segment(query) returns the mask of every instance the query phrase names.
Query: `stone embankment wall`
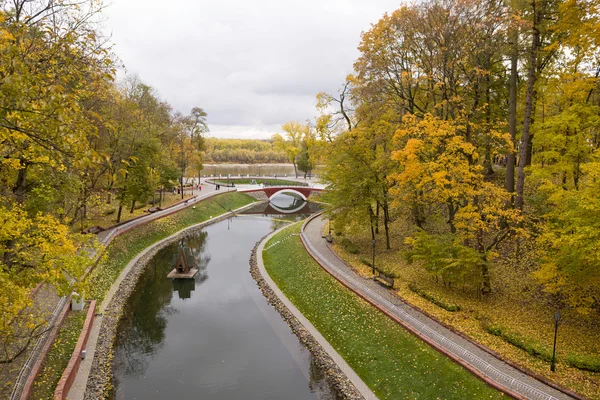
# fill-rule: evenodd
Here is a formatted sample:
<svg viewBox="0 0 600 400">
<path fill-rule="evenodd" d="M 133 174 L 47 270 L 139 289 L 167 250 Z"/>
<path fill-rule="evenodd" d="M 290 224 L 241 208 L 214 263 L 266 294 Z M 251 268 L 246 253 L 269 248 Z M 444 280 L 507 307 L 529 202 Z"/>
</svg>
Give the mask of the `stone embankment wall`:
<svg viewBox="0 0 600 400">
<path fill-rule="evenodd" d="M 299 339 L 309 350 L 317 366 L 323 370 L 329 383 L 334 387 L 343 398 L 351 400 L 365 399 L 349 380 L 327 353 L 314 338 L 279 299 L 264 280 L 258 268 L 256 252 L 261 240 L 256 245 L 252 252 L 250 260 L 250 272 L 267 301 L 275 308 L 290 327 L 293 332 Z"/>
</svg>

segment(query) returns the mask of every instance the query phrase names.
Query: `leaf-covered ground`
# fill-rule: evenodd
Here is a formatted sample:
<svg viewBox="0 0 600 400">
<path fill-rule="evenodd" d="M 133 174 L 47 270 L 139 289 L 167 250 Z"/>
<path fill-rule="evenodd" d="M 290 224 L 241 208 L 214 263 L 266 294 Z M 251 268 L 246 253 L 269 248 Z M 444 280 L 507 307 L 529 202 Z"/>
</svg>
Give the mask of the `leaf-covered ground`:
<svg viewBox="0 0 600 400">
<path fill-rule="evenodd" d="M 49 351 L 42 369 L 34 382 L 34 386 L 30 398 L 37 400 L 50 400 L 54 399 L 54 393 L 56 386 L 62 375 L 70 359 L 82 329 L 87 312 L 87 308 L 82 311 L 76 312 L 70 311 L 67 315 L 63 324 L 60 329 L 56 339 Z"/>
<path fill-rule="evenodd" d="M 253 198 L 243 193 L 234 192 L 207 199 L 197 203 L 194 208 L 189 207 L 172 215 L 151 222 L 145 225 L 138 227 L 115 238 L 106 251 L 101 261 L 88 277 L 89 291 L 89 296 L 101 303 L 106 293 L 128 262 L 144 249 L 154 243 L 177 232 L 186 227 L 197 224 L 230 211 L 254 202 Z"/>
<path fill-rule="evenodd" d="M 408 265 L 399 251 L 404 248 L 404 237 L 411 233 L 402 229 L 405 225 L 399 220 L 391 225 L 391 250 L 386 250 L 383 233 L 377 236 L 376 253 L 376 266 L 397 276 L 396 287 L 398 294 L 405 300 L 466 334 L 472 338 L 515 362 L 592 399 L 600 399 L 600 373 L 584 371 L 568 366 L 566 360 L 569 354 L 582 354 L 600 357 L 600 322 L 591 316 L 583 316 L 572 310 L 561 310 L 562 317 L 558 332 L 556 373 L 551 372 L 549 362 L 534 357 L 504 340 L 485 331 L 482 322 L 490 321 L 550 352 L 553 344 L 555 306 L 550 298 L 542 292 L 530 275 L 535 269 L 532 244 L 524 241 L 520 243 L 520 256 L 515 258 L 515 243 L 508 243 L 501 250 L 505 257 L 501 260 L 495 260 L 491 267 L 493 293 L 482 299 L 475 288 L 467 286 L 449 288 L 429 275 L 418 263 Z M 361 262 L 361 258 L 371 260 L 371 239 L 369 230 L 358 227 L 349 227 L 343 236 L 334 235 L 334 250 L 358 272 L 364 276 L 371 276 L 371 268 Z M 460 312 L 449 312 L 433 304 L 409 289 L 410 282 L 416 283 L 419 287 L 451 304 L 458 304 L 461 308 Z M 342 237 L 346 237 L 359 250 L 358 254 L 351 254 L 340 245 Z"/>
<path fill-rule="evenodd" d="M 251 203 L 254 199 L 244 193 L 229 193 L 205 200 L 196 204 L 194 208 L 190 207 L 170 216 L 146 224 L 115 238 L 107 250 L 102 260 L 88 278 L 90 297 L 97 300 L 99 305 L 109 288 L 130 260 L 134 258 L 136 254 L 152 244 L 188 226 L 196 224 Z M 79 313 L 70 312 L 59 332 L 57 339 L 51 348 L 43 368 L 36 380 L 32 399 L 52 399 L 56 385 L 68 363 L 82 328 L 85 317 L 85 312 Z"/>
<path fill-rule="evenodd" d="M 84 228 L 88 228 L 94 226 L 101 226 L 106 228 L 115 224 L 118 210 L 118 202 L 112 202 L 112 204 L 102 204 L 90 211 L 87 218 L 84 222 Z M 121 221 L 125 221 L 143 215 L 147 215 L 146 210 L 153 206 L 152 205 L 151 201 L 149 202 L 136 204 L 134 211 L 130 214 L 130 206 L 125 206 L 122 211 Z M 163 209 L 182 200 L 181 194 L 174 194 L 171 192 L 164 192 L 164 199 L 161 205 Z M 192 191 L 185 190 L 185 198 L 192 198 Z M 78 223 L 72 227 L 74 231 L 80 231 L 81 227 Z M 158 196 L 156 196 L 155 204 L 158 206 Z M 198 194 L 197 189 L 193 194 Z"/>
<path fill-rule="evenodd" d="M 141 251 L 152 244 L 177 232 L 188 226 L 194 225 L 251 203 L 256 200 L 246 194 L 233 192 L 207 199 L 197 203 L 194 208 L 190 207 L 174 214 L 148 223 L 116 237 L 108 247 L 105 252 L 102 260 L 90 274 L 88 278 L 89 288 L 89 297 L 97 300 L 99 305 L 103 301 L 107 291 L 126 265 Z"/>
<path fill-rule="evenodd" d="M 284 293 L 336 349 L 380 399 L 470 399 L 503 398 L 503 394 L 493 389 L 461 367 L 430 347 L 341 285 L 318 265 L 305 250 L 297 235 L 279 243 L 264 251 L 265 266 L 269 274 Z M 299 232 L 300 224 L 295 224 L 285 229 L 274 237 L 266 244 L 266 248 L 291 234 Z"/>
</svg>

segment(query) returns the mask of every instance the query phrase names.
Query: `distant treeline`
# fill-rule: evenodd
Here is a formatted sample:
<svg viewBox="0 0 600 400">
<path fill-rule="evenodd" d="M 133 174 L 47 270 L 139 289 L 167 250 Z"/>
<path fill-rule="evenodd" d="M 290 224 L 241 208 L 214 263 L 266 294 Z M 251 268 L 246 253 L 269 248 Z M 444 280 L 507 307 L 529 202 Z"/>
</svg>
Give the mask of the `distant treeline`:
<svg viewBox="0 0 600 400">
<path fill-rule="evenodd" d="M 280 150 L 276 150 L 273 140 L 241 139 L 227 139 L 207 138 L 203 162 L 208 163 L 241 163 L 245 164 L 262 163 L 284 163 L 288 162 L 288 158 L 285 152 Z"/>
</svg>

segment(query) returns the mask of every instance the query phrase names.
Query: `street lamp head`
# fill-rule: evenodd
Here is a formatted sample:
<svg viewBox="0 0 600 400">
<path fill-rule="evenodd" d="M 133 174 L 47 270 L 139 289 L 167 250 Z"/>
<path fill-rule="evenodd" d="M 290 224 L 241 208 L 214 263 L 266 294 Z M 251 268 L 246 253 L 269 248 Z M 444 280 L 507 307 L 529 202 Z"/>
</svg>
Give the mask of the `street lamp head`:
<svg viewBox="0 0 600 400">
<path fill-rule="evenodd" d="M 556 322 L 558 323 L 560 321 L 561 317 L 560 311 L 559 313 L 558 311 L 553 315 Z"/>
</svg>

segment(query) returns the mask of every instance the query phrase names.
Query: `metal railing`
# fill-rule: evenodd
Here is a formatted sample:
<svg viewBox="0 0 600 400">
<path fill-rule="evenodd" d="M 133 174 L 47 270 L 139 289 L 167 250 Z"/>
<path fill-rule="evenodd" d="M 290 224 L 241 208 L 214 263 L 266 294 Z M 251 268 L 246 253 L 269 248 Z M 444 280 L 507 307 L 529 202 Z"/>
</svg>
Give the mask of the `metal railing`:
<svg viewBox="0 0 600 400">
<path fill-rule="evenodd" d="M 344 271 L 339 269 L 325 258 L 313 245 L 302 230 L 301 235 L 310 250 L 327 268 L 334 276 L 360 291 L 368 294 L 371 299 L 394 313 L 422 334 L 432 340 L 452 353 L 458 356 L 472 367 L 478 370 L 483 374 L 499 384 L 524 396 L 531 399 L 550 400 L 558 400 L 557 398 L 528 384 L 517 379 L 501 371 L 488 362 L 478 356 L 425 324 L 407 312 L 391 302 Z"/>
<path fill-rule="evenodd" d="M 49 328 L 44 334 L 40 335 L 21 370 L 11 393 L 10 400 L 18 400 L 21 396 L 27 381 L 35 364 L 40 356 L 42 349 L 46 341 L 57 321 L 61 312 L 64 307 L 67 300 L 67 296 L 63 296 L 59 301 L 52 313 L 49 324 L 50 330 Z"/>
</svg>

